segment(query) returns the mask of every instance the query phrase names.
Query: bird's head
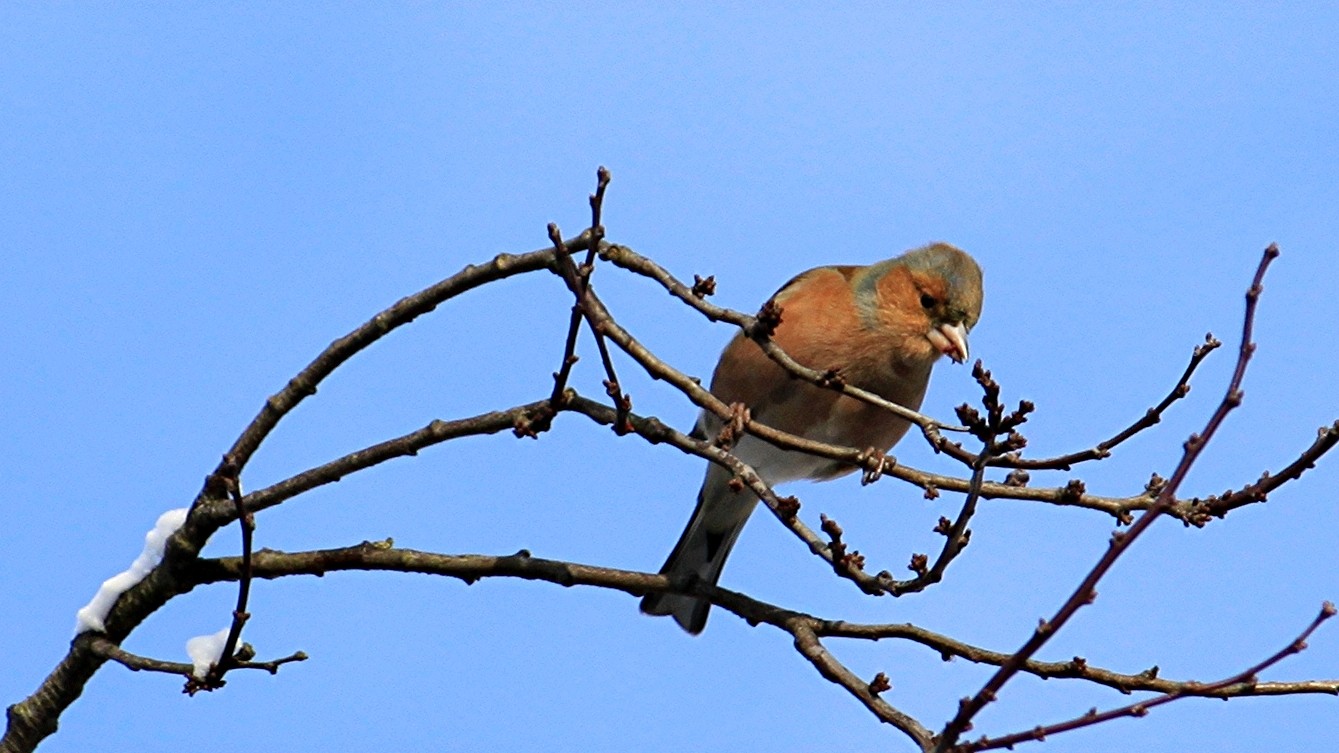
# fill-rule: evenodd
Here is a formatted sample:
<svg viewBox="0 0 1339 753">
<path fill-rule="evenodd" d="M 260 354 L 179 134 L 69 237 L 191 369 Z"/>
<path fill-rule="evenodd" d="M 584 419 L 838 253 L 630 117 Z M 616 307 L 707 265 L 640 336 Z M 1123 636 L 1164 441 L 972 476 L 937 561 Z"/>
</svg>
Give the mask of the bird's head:
<svg viewBox="0 0 1339 753">
<path fill-rule="evenodd" d="M 963 363 L 968 357 L 967 335 L 979 319 L 983 301 L 982 272 L 973 258 L 961 250 L 945 243 L 936 243 L 904 254 L 901 258 L 911 273 L 912 280 L 919 292 L 918 303 L 926 314 L 926 337 L 933 346 L 956 362 Z"/>
<path fill-rule="evenodd" d="M 914 350 L 920 350 L 931 360 L 941 354 L 960 364 L 968 358 L 968 334 L 980 317 L 983 299 L 982 272 L 972 257 L 956 247 L 943 243 L 933 243 L 872 267 L 871 281 L 878 290 L 879 307 L 885 314 L 885 326 L 894 326 L 901 336 L 922 344 Z"/>
</svg>

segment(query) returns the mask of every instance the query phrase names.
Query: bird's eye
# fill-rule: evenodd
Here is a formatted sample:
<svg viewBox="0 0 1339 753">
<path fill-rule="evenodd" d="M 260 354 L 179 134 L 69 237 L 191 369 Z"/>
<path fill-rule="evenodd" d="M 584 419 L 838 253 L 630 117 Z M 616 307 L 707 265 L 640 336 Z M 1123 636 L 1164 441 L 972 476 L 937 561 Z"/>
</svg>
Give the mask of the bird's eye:
<svg viewBox="0 0 1339 753">
<path fill-rule="evenodd" d="M 927 309 L 933 308 L 938 302 L 935 297 L 928 294 L 922 294 L 920 298 L 920 302 L 923 307 Z"/>
</svg>

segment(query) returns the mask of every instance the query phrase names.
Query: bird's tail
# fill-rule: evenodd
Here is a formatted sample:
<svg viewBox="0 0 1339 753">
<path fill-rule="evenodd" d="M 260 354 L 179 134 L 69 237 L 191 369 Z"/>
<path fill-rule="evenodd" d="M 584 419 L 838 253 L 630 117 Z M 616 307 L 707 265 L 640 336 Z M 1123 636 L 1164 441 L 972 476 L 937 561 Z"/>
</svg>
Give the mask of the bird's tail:
<svg viewBox="0 0 1339 753">
<path fill-rule="evenodd" d="M 700 580 L 713 585 L 717 583 L 726 559 L 759 499 L 747 489 L 734 490 L 728 486 L 733 474 L 714 464 L 709 469 L 699 494 L 693 516 L 660 571 L 664 575 L 696 575 Z M 671 615 L 682 628 L 692 634 L 699 634 L 704 628 L 710 607 L 709 601 L 682 594 L 654 593 L 644 597 L 640 606 L 642 612 L 654 615 Z"/>
</svg>

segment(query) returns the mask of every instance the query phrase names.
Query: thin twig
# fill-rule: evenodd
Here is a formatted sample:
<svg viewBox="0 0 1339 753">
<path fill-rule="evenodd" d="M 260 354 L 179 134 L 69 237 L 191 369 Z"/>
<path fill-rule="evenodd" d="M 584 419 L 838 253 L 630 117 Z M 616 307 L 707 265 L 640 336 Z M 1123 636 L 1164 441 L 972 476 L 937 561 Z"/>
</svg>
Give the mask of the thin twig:
<svg viewBox="0 0 1339 753">
<path fill-rule="evenodd" d="M 871 641 L 906 640 L 933 650 L 945 661 L 960 658 L 970 662 L 998 667 L 1010 661 L 1014 654 L 985 649 L 909 623 L 885 624 L 862 624 L 839 621 L 823 622 L 816 630 L 819 636 Z M 1167 693 L 1182 692 L 1194 683 L 1163 678 L 1156 666 L 1134 674 L 1122 673 L 1091 665 L 1080 656 L 1067 661 L 1048 662 L 1030 659 L 1022 667 L 1022 671 L 1042 679 L 1077 679 L 1108 687 L 1127 695 L 1137 691 Z M 1207 697 L 1222 698 L 1302 694 L 1339 695 L 1339 680 L 1322 681 L 1272 682 L 1232 685 L 1201 694 Z"/>
<path fill-rule="evenodd" d="M 136 655 L 126 651 L 105 636 L 99 635 L 90 639 L 90 648 L 106 658 L 115 661 L 133 671 L 145 671 L 177 675 L 193 679 L 194 665 L 186 663 L 164 661 Z M 263 670 L 276 675 L 279 667 L 288 663 L 304 661 L 309 658 L 305 652 L 299 651 L 286 657 L 262 662 L 236 660 L 229 669 Z"/>
<path fill-rule="evenodd" d="M 977 751 L 1005 748 L 1012 750 L 1019 743 L 1044 740 L 1053 735 L 1125 717 L 1143 717 L 1153 708 L 1182 698 L 1210 696 L 1229 687 L 1255 684 L 1259 673 L 1304 650 L 1310 635 L 1337 612 L 1333 603 L 1325 602 L 1319 613 L 1302 633 L 1289 644 L 1264 660 L 1223 680 L 1211 683 L 1184 683 L 1175 690 L 1156 697 L 1101 712 L 1094 708 L 1082 716 L 1059 723 L 1036 727 L 1032 730 L 995 737 L 983 737 L 976 741 L 958 746 L 953 750 L 957 753 L 970 753 Z"/>
<path fill-rule="evenodd" d="M 588 302 L 592 294 L 590 284 L 596 252 L 604 237 L 602 221 L 603 201 L 611 176 L 607 168 L 601 167 L 597 170 L 597 189 L 589 198 L 592 218 L 590 228 L 581 236 L 589 241 L 586 261 L 578 268 L 573 261 L 556 224 L 551 222 L 547 228 L 549 237 L 555 248 L 557 272 L 576 299 L 572 307 L 560 369 L 554 375 L 554 385 L 549 404 L 549 410 L 536 415 L 529 426 L 529 436 L 534 436 L 550 427 L 552 418 L 562 409 L 563 394 L 569 380 L 572 368 L 579 359 L 575 352 L 579 324 L 585 318 L 594 338 L 606 376 L 604 386 L 621 418 L 613 425 L 616 433 L 627 433 L 626 414 L 631 408 L 631 400 L 623 393 L 602 330 L 588 313 Z"/>
<path fill-rule="evenodd" d="M 1051 619 L 1043 621 L 1008 663 L 1001 667 L 976 694 L 961 701 L 958 713 L 946 724 L 937 741 L 936 751 L 946 750 L 954 746 L 962 734 L 970 728 L 971 720 L 987 705 L 996 699 L 1000 690 L 1021 668 L 1079 609 L 1096 599 L 1095 586 L 1121 556 L 1157 518 L 1168 510 L 1175 501 L 1175 493 L 1207 443 L 1213 436 L 1229 412 L 1241 404 L 1242 398 L 1241 385 L 1255 346 L 1251 340 L 1255 313 L 1264 275 L 1273 259 L 1280 255 L 1277 246 L 1271 244 L 1264 253 L 1247 294 L 1242 336 L 1236 367 L 1224 397 L 1200 434 L 1192 434 L 1185 444 L 1182 458 L 1153 505 L 1127 531 L 1114 534 L 1107 551 Z"/>
<path fill-rule="evenodd" d="M 935 530 L 945 536 L 945 542 L 935 562 L 927 568 L 924 555 L 913 555 L 911 569 L 917 570 L 917 576 L 906 580 L 894 581 L 889 587 L 889 592 L 896 596 L 919 592 L 932 585 L 941 582 L 949 564 L 965 549 L 970 539 L 970 531 L 967 527 L 976 510 L 984 477 L 988 447 L 983 449 L 974 465 L 968 491 L 958 515 L 952 525 L 945 525 L 948 521 L 942 518 Z"/>
<path fill-rule="evenodd" d="M 611 173 L 602 165 L 597 171 L 597 189 L 589 198 L 591 210 L 591 223 L 589 234 L 591 240 L 582 270 L 580 298 L 584 301 L 590 294 L 590 276 L 593 270 L 597 251 L 603 244 L 605 229 L 602 223 L 604 199 L 607 187 L 611 181 Z M 631 431 L 626 419 L 632 405 L 630 397 L 623 392 L 602 330 L 589 315 L 587 322 L 594 338 L 606 376 L 604 387 L 618 414 L 612 429 L 621 436 Z"/>
<path fill-rule="evenodd" d="M 552 418 L 562 407 L 562 398 L 573 367 L 578 359 L 575 352 L 580 323 L 582 319 L 582 296 L 578 292 L 577 299 L 572 305 L 559 370 L 553 374 L 554 384 L 549 401 L 548 410 L 533 419 L 528 436 L 536 436 L 550 427 Z M 559 273 L 575 291 L 579 288 L 570 254 L 562 238 L 560 228 L 554 223 L 550 223 L 547 228 L 550 241 L 554 244 L 556 265 Z"/>
<path fill-rule="evenodd" d="M 1280 471 L 1272 475 L 1267 471 L 1255 482 L 1240 489 L 1203 500 L 1193 499 L 1186 503 L 1188 523 L 1201 526 L 1212 517 L 1222 518 L 1230 511 L 1246 505 L 1265 501 L 1269 493 L 1290 481 L 1297 479 L 1307 470 L 1314 468 L 1317 461 L 1339 442 L 1339 420 L 1330 425 L 1319 428 L 1316 440 L 1291 463 Z"/>
<path fill-rule="evenodd" d="M 254 516 L 247 510 L 238 473 L 240 469 L 233 459 L 225 457 L 221 465 L 226 471 L 221 478 L 234 504 L 241 534 L 241 553 L 242 569 L 238 584 L 238 594 L 228 634 L 218 660 L 210 666 L 206 675 L 191 687 L 202 690 L 212 690 L 224 686 L 223 676 L 231 669 L 238 665 L 236 654 L 242 630 L 249 618 L 248 605 L 251 582 L 251 568 L 253 537 L 255 526 Z"/>
<path fill-rule="evenodd" d="M 1209 333 L 1201 344 L 1195 346 L 1190 361 L 1172 390 L 1155 406 L 1147 410 L 1145 414 L 1114 436 L 1088 449 L 1050 458 L 1032 459 L 1020 458 L 1016 452 L 989 460 L 989 466 L 1023 470 L 1069 470 L 1076 464 L 1108 458 L 1112 450 L 1129 439 L 1159 423 L 1163 415 L 1172 404 L 1188 395 L 1190 391 L 1190 379 L 1207 356 L 1223 344 Z M 969 462 L 972 455 L 955 444 L 945 447 L 945 453 Z"/>
</svg>

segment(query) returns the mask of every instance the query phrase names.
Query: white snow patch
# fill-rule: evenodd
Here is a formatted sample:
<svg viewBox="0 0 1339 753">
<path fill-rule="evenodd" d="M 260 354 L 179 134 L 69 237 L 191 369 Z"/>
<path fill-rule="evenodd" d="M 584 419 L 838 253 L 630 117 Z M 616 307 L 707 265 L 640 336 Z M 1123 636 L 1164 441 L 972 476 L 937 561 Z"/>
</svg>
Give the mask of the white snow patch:
<svg viewBox="0 0 1339 753">
<path fill-rule="evenodd" d="M 204 679 L 210 667 L 220 661 L 231 628 L 225 628 L 214 634 L 193 637 L 186 642 L 186 650 L 192 661 L 193 667 L 193 676 L 197 679 Z"/>
<path fill-rule="evenodd" d="M 76 634 L 92 630 L 101 632 L 105 631 L 105 619 L 119 596 L 139 582 L 161 561 L 167 541 L 185 522 L 189 510 L 185 508 L 168 510 L 160 516 L 154 528 L 146 535 L 144 550 L 128 569 L 105 581 L 93 598 L 87 605 L 77 611 Z"/>
</svg>

